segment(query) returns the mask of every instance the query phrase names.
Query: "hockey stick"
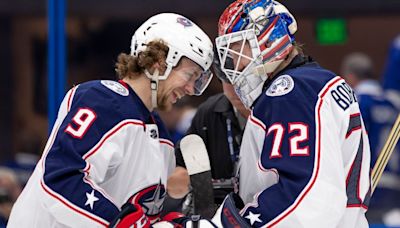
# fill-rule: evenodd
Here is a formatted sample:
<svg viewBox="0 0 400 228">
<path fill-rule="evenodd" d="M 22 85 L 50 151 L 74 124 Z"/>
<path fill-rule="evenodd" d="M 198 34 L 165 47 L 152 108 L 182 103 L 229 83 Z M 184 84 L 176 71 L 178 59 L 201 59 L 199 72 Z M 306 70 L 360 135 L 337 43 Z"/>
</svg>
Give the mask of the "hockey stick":
<svg viewBox="0 0 400 228">
<path fill-rule="evenodd" d="M 400 114 L 399 114 L 396 121 L 393 126 L 387 140 L 386 141 L 384 146 L 381 151 L 373 168 L 371 176 L 372 181 L 371 194 L 372 195 L 381 177 L 383 172 L 394 149 L 399 139 L 400 135 Z"/>
<path fill-rule="evenodd" d="M 193 134 L 184 137 L 180 142 L 180 146 L 182 154 L 187 170 L 189 174 L 192 188 L 194 204 L 194 214 L 199 214 L 206 218 L 212 218 L 215 212 L 214 207 L 214 201 L 213 188 L 210 163 L 207 151 L 204 143 L 200 136 Z"/>
</svg>

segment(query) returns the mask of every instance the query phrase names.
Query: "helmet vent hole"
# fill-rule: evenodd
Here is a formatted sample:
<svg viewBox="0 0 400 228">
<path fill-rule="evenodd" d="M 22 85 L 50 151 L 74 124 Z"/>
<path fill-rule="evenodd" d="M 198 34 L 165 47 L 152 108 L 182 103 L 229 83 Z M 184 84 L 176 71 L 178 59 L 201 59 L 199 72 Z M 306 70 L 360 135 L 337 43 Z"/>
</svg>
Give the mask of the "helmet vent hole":
<svg viewBox="0 0 400 228">
<path fill-rule="evenodd" d="M 193 49 L 191 50 L 200 56 L 203 57 L 203 54 L 198 51 L 202 51 L 199 49 L 197 50 Z"/>
<path fill-rule="evenodd" d="M 199 37 L 195 36 L 199 41 L 202 41 Z"/>
</svg>

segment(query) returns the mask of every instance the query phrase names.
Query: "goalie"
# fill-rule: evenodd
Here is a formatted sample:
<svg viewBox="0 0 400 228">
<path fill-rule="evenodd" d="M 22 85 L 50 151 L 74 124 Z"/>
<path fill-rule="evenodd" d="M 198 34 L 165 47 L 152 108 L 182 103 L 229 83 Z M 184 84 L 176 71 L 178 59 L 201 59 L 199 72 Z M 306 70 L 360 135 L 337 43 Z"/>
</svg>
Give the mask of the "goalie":
<svg viewBox="0 0 400 228">
<path fill-rule="evenodd" d="M 365 216 L 370 196 L 370 151 L 368 139 L 354 92 L 345 81 L 334 73 L 323 68 L 310 58 L 304 55 L 294 36 L 298 25 L 292 14 L 279 2 L 271 0 L 238 0 L 231 4 L 219 18 L 219 37 L 215 40 L 222 69 L 232 84 L 243 103 L 252 110 L 247 122 L 241 146 L 239 158 L 239 195 L 229 195 L 212 220 L 220 227 L 250 226 L 255 227 L 369 227 Z"/>
</svg>

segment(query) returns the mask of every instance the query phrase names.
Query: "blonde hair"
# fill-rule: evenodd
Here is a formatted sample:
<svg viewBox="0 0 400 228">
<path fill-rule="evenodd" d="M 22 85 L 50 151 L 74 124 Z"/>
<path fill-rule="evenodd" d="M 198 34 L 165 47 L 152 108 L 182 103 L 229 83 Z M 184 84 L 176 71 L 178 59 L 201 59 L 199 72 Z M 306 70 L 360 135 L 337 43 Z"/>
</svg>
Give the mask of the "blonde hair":
<svg viewBox="0 0 400 228">
<path fill-rule="evenodd" d="M 119 79 L 122 79 L 127 77 L 130 78 L 143 73 L 146 69 L 150 69 L 154 64 L 158 63 L 165 66 L 165 60 L 167 56 L 169 48 L 164 41 L 160 40 L 156 40 L 148 43 L 146 48 L 143 52 L 139 52 L 137 56 L 133 56 L 123 53 L 119 54 L 117 59 L 117 63 L 115 65 L 115 70 L 117 74 Z"/>
<path fill-rule="evenodd" d="M 293 44 L 294 48 L 301 54 L 304 55 L 304 44 L 300 43 L 299 43 L 295 41 Z"/>
</svg>

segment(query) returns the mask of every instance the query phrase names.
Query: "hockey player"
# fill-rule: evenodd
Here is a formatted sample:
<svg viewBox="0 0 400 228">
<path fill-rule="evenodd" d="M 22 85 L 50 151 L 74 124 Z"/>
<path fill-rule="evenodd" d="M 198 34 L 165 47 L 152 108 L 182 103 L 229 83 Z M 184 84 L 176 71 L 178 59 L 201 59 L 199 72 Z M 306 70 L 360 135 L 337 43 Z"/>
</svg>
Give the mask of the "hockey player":
<svg viewBox="0 0 400 228">
<path fill-rule="evenodd" d="M 386 64 L 383 75 L 383 88 L 387 96 L 391 102 L 395 104 L 398 109 L 400 109 L 400 77 L 398 76 L 400 73 L 400 34 L 398 34 L 391 43 L 388 51 L 388 55 L 386 60 Z"/>
<path fill-rule="evenodd" d="M 60 107 L 57 119 L 41 158 L 25 188 L 13 208 L 8 227 L 149 227 L 151 223 L 158 221 L 165 194 L 167 177 L 175 165 L 173 145 L 168 138 L 165 127 L 153 111 L 156 108 L 167 110 L 179 99 L 186 95 L 200 95 L 208 85 L 212 77 L 209 70 L 213 57 L 212 43 L 208 36 L 196 25 L 185 17 L 170 13 L 164 13 L 152 17 L 136 30 L 132 38 L 130 55 L 120 53 L 116 67 L 120 81 L 90 81 L 76 86 L 68 91 Z"/>
<path fill-rule="evenodd" d="M 371 164 L 375 164 L 380 151 L 381 151 L 399 112 L 395 105 L 390 100 L 384 92 L 379 82 L 374 79 L 373 70 L 373 65 L 371 59 L 365 54 L 356 52 L 350 54 L 345 57 L 342 63 L 342 75 L 347 80 L 349 85 L 353 87 L 358 99 L 359 104 L 365 126 L 368 133 L 371 151 Z M 383 215 L 389 211 L 394 209 L 400 207 L 400 192 L 398 187 L 400 183 L 400 169 L 399 164 L 400 147 L 396 147 L 394 151 L 374 192 L 374 196 L 370 202 L 370 208 L 366 216 L 370 222 L 378 223 L 382 223 Z"/>
<path fill-rule="evenodd" d="M 238 95 L 246 106 L 252 110 L 245 129 L 240 151 L 239 170 L 239 195 L 229 194 L 213 219 L 217 226 L 231 227 L 369 227 L 365 216 L 370 196 L 370 152 L 368 139 L 354 92 L 342 78 L 323 68 L 302 53 L 294 37 L 297 27 L 296 20 L 281 3 L 270 0 L 238 0 L 230 5 L 223 13 L 219 21 L 219 36 L 216 41 L 221 67 L 235 88 Z"/>
<path fill-rule="evenodd" d="M 372 157 L 371 161 L 374 163 L 378 156 L 380 150 L 383 146 L 394 123 L 399 112 L 395 105 L 389 100 L 378 81 L 374 79 L 372 60 L 365 54 L 356 52 L 350 54 L 345 57 L 342 63 L 342 75 L 354 90 L 357 96 L 364 123 L 369 136 L 370 145 Z M 391 166 L 398 167 L 400 164 L 389 164 L 387 169 L 390 170 Z M 394 173 L 400 171 L 393 169 Z M 396 149 L 395 153 L 398 153 Z"/>
</svg>

